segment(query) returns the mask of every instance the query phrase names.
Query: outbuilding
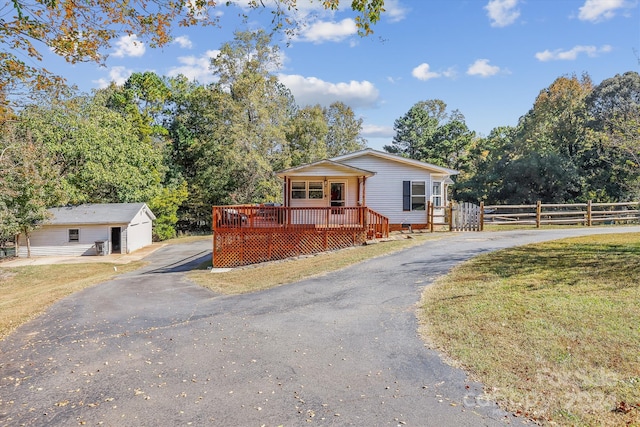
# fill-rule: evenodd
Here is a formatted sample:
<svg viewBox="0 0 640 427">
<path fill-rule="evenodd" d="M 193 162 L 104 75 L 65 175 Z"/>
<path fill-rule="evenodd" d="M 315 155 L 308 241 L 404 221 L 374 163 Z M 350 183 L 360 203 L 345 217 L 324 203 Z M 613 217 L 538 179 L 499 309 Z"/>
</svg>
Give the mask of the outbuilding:
<svg viewBox="0 0 640 427">
<path fill-rule="evenodd" d="M 114 203 L 110 204 L 84 204 L 80 206 L 49 208 L 50 217 L 44 225 L 30 233 L 31 256 L 63 256 L 104 255 L 112 253 L 129 253 L 152 243 L 152 223 L 156 218 L 145 203 Z M 21 235 L 19 241 L 19 257 L 27 256 L 26 237 Z"/>
</svg>

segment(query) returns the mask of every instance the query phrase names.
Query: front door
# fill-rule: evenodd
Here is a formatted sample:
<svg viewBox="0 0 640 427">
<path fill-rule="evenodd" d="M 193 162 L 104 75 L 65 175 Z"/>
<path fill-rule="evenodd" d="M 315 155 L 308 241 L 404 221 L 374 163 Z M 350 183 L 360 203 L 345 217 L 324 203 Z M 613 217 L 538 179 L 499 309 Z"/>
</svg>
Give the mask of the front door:
<svg viewBox="0 0 640 427">
<path fill-rule="evenodd" d="M 345 223 L 345 210 L 343 209 L 346 205 L 346 182 L 330 182 L 330 198 L 331 216 L 329 219 L 331 225 L 337 225 Z"/>
<path fill-rule="evenodd" d="M 342 207 L 346 206 L 346 184 L 343 182 L 330 182 L 330 207 Z"/>
<path fill-rule="evenodd" d="M 111 253 L 121 253 L 121 227 L 112 227 L 111 230 Z"/>
</svg>

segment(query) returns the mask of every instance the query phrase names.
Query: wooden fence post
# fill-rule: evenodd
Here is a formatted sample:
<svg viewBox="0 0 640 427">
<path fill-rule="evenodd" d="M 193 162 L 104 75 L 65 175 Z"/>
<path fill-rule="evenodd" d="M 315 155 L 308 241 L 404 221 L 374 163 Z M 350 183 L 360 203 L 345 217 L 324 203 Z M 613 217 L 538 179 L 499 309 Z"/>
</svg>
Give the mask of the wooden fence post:
<svg viewBox="0 0 640 427">
<path fill-rule="evenodd" d="M 447 210 L 448 212 L 449 230 L 451 232 L 452 232 L 454 227 L 453 222 L 453 202 L 450 202 Z"/>
<path fill-rule="evenodd" d="M 540 228 L 541 222 L 541 203 L 538 199 L 536 206 L 536 227 L 539 228 Z"/>
<path fill-rule="evenodd" d="M 484 201 L 482 201 L 480 202 L 479 223 L 479 231 L 483 231 L 484 225 Z"/>
<path fill-rule="evenodd" d="M 587 205 L 587 226 L 590 227 L 592 226 L 592 201 L 590 200 L 588 200 Z"/>
</svg>

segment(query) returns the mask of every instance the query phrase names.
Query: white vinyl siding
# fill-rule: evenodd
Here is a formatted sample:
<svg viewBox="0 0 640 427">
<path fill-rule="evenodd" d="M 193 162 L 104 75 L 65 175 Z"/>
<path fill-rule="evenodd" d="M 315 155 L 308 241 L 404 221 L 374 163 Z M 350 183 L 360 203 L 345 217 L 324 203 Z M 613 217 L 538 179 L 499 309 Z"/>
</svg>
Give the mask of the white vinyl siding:
<svg viewBox="0 0 640 427">
<path fill-rule="evenodd" d="M 79 238 L 78 242 L 69 242 L 69 233 L 70 227 L 66 226 L 44 226 L 33 231 L 30 236 L 31 252 L 32 256 L 47 256 L 51 255 L 64 256 L 95 255 L 94 241 L 103 240 L 108 240 L 110 229 L 108 225 L 83 225 L 76 227 L 72 227 L 79 230 Z M 26 238 L 21 234 L 19 242 L 20 246 L 19 251 L 19 257 L 27 256 Z"/>
<path fill-rule="evenodd" d="M 430 190 L 432 185 L 432 178 L 430 172 L 418 167 L 369 155 L 364 155 L 342 161 L 342 163 L 355 167 L 376 172 L 374 176 L 367 178 L 366 183 L 366 205 L 377 212 L 388 217 L 391 224 L 409 223 L 414 224 L 426 224 L 427 220 L 426 211 L 422 210 L 403 211 L 403 181 L 425 182 L 425 190 Z M 431 194 L 426 194 L 428 201 Z"/>
<path fill-rule="evenodd" d="M 123 226 L 121 240 L 122 248 L 122 253 L 129 253 L 148 245 L 152 244 L 152 221 L 147 214 L 142 211 L 140 211 L 131 222 L 128 226 Z"/>
</svg>

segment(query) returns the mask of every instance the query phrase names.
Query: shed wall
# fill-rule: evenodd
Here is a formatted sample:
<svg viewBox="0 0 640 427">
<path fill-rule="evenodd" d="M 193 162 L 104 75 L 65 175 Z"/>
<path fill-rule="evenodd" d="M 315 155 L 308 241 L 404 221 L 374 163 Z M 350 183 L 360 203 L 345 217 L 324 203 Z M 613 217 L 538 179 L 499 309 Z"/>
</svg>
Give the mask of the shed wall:
<svg viewBox="0 0 640 427">
<path fill-rule="evenodd" d="M 30 239 L 32 256 L 69 256 L 92 255 L 96 254 L 94 246 L 96 241 L 101 240 L 109 240 L 110 236 L 110 227 L 119 225 L 70 225 L 58 226 L 46 225 L 32 232 Z M 19 257 L 27 257 L 26 239 L 22 234 L 19 240 L 20 247 L 19 252 Z M 68 242 L 68 229 L 79 229 L 79 242 Z M 122 224 L 121 227 L 126 227 L 126 224 Z"/>
<path fill-rule="evenodd" d="M 127 248 L 123 252 L 129 253 L 152 243 L 152 220 L 142 211 L 140 211 L 129 225 L 123 237 L 123 248 Z"/>
</svg>

